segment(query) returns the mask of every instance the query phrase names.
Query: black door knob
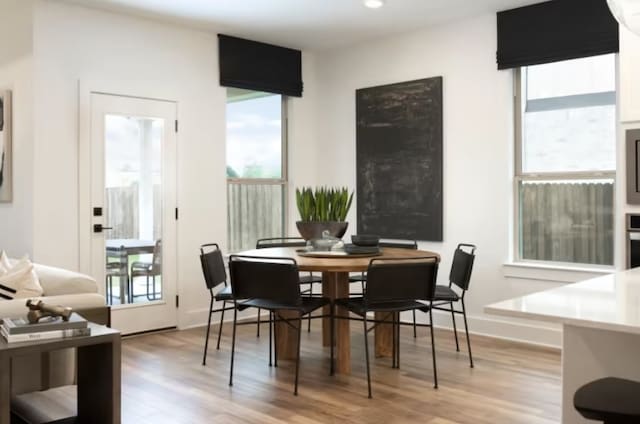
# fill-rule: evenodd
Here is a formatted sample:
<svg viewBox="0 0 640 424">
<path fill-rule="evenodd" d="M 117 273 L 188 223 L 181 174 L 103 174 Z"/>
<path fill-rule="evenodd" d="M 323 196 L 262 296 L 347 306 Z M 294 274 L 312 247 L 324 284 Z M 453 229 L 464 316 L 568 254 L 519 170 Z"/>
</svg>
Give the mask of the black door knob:
<svg viewBox="0 0 640 424">
<path fill-rule="evenodd" d="M 94 233 L 100 233 L 104 230 L 110 230 L 114 228 L 112 227 L 105 227 L 101 224 L 95 224 L 94 223 L 93 228 Z"/>
</svg>

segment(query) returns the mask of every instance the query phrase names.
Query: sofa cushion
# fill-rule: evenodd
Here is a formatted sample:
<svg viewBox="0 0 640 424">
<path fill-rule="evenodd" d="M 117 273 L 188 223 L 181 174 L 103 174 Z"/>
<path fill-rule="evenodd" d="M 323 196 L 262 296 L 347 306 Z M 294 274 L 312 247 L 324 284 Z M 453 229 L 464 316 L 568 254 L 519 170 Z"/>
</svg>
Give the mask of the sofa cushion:
<svg viewBox="0 0 640 424">
<path fill-rule="evenodd" d="M 5 299 L 21 299 L 39 296 L 43 294 L 43 290 L 40 284 L 32 263 L 27 258 L 24 258 L 8 269 L 4 268 L 0 271 L 0 298 Z"/>
</svg>

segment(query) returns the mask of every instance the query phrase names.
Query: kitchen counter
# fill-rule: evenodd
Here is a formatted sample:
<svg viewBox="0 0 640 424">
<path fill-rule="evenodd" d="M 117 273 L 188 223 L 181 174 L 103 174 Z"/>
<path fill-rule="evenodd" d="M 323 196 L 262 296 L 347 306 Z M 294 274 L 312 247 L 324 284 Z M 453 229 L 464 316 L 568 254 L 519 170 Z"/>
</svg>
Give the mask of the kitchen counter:
<svg viewBox="0 0 640 424">
<path fill-rule="evenodd" d="M 485 307 L 485 312 L 506 317 L 522 318 L 562 324 L 563 331 L 562 352 L 562 384 L 563 388 L 562 411 L 562 424 L 589 424 L 594 422 L 585 420 L 573 409 L 573 395 L 580 386 L 598 378 L 612 376 L 640 381 L 640 267 L 630 270 L 622 271 L 540 292 L 492 304 Z"/>
</svg>

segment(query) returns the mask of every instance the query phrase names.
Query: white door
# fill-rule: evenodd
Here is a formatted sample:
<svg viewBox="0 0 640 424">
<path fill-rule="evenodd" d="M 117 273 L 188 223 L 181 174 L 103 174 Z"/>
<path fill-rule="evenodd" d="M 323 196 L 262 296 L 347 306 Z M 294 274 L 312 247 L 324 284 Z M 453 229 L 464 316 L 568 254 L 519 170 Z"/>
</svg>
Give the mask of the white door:
<svg viewBox="0 0 640 424">
<path fill-rule="evenodd" d="M 175 327 L 177 322 L 176 273 L 176 106 L 174 102 L 92 93 L 90 97 L 90 168 L 91 192 L 90 269 L 93 276 L 99 281 L 108 303 L 112 305 L 112 326 L 126 334 L 164 328 Z"/>
</svg>

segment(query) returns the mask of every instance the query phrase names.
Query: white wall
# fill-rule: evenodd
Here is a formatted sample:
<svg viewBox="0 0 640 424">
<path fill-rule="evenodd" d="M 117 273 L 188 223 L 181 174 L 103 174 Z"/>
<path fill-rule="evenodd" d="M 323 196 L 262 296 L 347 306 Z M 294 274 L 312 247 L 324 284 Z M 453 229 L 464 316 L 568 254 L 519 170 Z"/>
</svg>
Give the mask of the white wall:
<svg viewBox="0 0 640 424">
<path fill-rule="evenodd" d="M 330 184 L 356 186 L 355 152 L 355 89 L 443 75 L 444 94 L 444 243 L 421 242 L 420 247 L 438 252 L 443 256 L 438 281 L 446 284 L 453 252 L 458 242 L 470 242 L 479 246 L 468 303 L 471 314 L 471 328 L 478 332 L 556 345 L 560 342 L 558 328 L 542 324 L 503 319 L 482 314 L 483 307 L 490 303 L 557 286 L 558 282 L 546 281 L 545 271 L 529 270 L 530 279 L 506 278 L 504 264 L 510 260 L 512 241 L 510 225 L 512 219 L 513 179 L 513 77 L 511 71 L 498 71 L 495 60 L 496 44 L 496 30 L 495 13 L 456 22 L 392 38 L 383 39 L 334 51 L 317 54 L 319 103 L 318 112 L 320 150 L 319 163 L 332 163 L 329 173 L 320 173 L 320 182 Z M 549 279 L 574 281 L 592 275 L 557 272 Z M 350 214 L 350 234 L 356 230 L 355 207 Z M 444 325 L 451 321 L 446 317 Z"/>
<path fill-rule="evenodd" d="M 13 200 L 9 203 L 0 203 L 0 250 L 4 249 L 11 256 L 31 255 L 33 250 L 32 220 L 33 204 L 32 200 L 33 186 L 33 110 L 32 69 L 33 57 L 32 34 L 32 2 L 28 0 L 0 0 L 0 89 L 12 90 L 13 117 Z"/>
<path fill-rule="evenodd" d="M 203 32 L 158 22 L 42 0 L 37 3 L 35 15 L 35 50 L 36 123 L 35 180 L 34 254 L 37 261 L 75 269 L 79 268 L 78 235 L 78 162 L 79 158 L 78 139 L 78 81 L 89 88 L 123 94 L 177 101 L 180 126 L 178 137 L 178 203 L 180 210 L 178 225 L 178 287 L 180 296 L 179 325 L 183 327 L 206 322 L 208 302 L 198 257 L 198 247 L 204 242 L 217 242 L 226 247 L 226 210 L 225 117 L 226 89 L 219 86 L 217 54 L 217 38 L 214 32 Z M 312 56 L 304 55 L 305 91 L 303 99 L 292 99 L 289 103 L 290 127 L 289 132 L 290 178 L 292 184 L 311 184 L 315 179 L 315 163 L 300 158 L 315 157 L 313 90 Z"/>
</svg>

